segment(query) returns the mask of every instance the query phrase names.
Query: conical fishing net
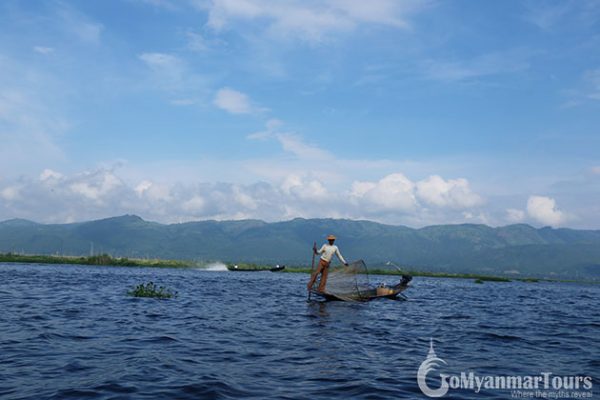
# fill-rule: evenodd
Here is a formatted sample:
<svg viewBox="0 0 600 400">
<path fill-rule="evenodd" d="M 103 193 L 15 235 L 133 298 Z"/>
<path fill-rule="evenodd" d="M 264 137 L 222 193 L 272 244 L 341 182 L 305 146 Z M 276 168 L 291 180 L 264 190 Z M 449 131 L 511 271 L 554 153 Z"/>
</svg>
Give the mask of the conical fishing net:
<svg viewBox="0 0 600 400">
<path fill-rule="evenodd" d="M 366 265 L 362 259 L 351 263 L 347 266 L 342 265 L 338 266 L 330 266 L 328 277 L 326 283 L 325 292 L 343 298 L 354 300 L 360 300 L 367 297 L 367 292 L 371 289 L 369 285 L 368 272 Z M 318 287 L 317 283 L 314 288 Z"/>
</svg>

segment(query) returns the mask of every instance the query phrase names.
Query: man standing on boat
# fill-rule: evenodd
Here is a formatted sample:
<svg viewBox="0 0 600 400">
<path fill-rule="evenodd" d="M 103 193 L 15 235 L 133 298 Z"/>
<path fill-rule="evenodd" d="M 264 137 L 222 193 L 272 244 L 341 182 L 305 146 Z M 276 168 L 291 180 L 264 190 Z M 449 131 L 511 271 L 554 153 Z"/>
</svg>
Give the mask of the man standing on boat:
<svg viewBox="0 0 600 400">
<path fill-rule="evenodd" d="M 328 244 L 324 244 L 318 251 L 315 245 L 313 249 L 314 254 L 319 254 L 321 255 L 317 269 L 313 273 L 309 282 L 307 285 L 308 290 L 310 290 L 314 284 L 319 274 L 321 274 L 320 282 L 317 291 L 324 292 L 325 290 L 327 279 L 329 266 L 334 255 L 336 255 L 341 262 L 346 266 L 349 266 L 341 254 L 338 247 L 334 243 L 337 238 L 333 235 L 327 236 Z"/>
</svg>

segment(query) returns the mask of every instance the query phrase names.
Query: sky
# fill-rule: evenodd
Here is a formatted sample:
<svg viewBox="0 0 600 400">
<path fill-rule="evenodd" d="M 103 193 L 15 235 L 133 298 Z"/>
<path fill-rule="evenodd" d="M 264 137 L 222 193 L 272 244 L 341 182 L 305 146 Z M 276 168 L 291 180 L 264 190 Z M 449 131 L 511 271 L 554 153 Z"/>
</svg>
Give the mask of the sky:
<svg viewBox="0 0 600 400">
<path fill-rule="evenodd" d="M 520 223 L 542 226 L 600 229 L 600 1 L 590 1 L 282 0 L 122 0 L 103 1 L 3 0 L 0 4 L 0 220 L 23 218 L 45 223 L 66 223 L 129 214 L 164 223 L 204 220 L 323 218 L 367 219 L 388 224 L 418 227 L 436 224 L 473 223 L 497 226 Z"/>
</svg>

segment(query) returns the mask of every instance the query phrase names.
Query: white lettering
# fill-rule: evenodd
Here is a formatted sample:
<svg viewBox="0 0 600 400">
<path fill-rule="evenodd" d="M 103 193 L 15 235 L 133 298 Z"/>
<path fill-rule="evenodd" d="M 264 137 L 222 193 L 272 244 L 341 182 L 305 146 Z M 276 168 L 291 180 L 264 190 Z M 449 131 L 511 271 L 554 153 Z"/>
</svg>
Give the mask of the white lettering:
<svg viewBox="0 0 600 400">
<path fill-rule="evenodd" d="M 494 385 L 494 381 L 493 377 L 489 376 L 485 376 L 487 377 L 484 377 L 485 382 L 484 384 L 484 388 L 489 389 L 495 389 Z"/>
<path fill-rule="evenodd" d="M 553 374 L 549 372 L 544 372 L 541 374 L 544 378 L 544 389 L 549 389 L 550 385 L 550 376 Z"/>
<path fill-rule="evenodd" d="M 562 378 L 558 376 L 552 378 L 552 387 L 555 389 L 561 389 L 563 384 Z"/>
<path fill-rule="evenodd" d="M 460 388 L 461 380 L 458 376 L 454 375 L 451 375 L 449 379 L 449 384 L 452 389 L 455 389 Z"/>
<path fill-rule="evenodd" d="M 460 386 L 461 388 L 465 388 L 474 389 L 474 374 L 473 372 L 469 372 L 468 376 L 465 372 L 461 372 L 461 379 Z M 477 389 L 476 392 L 479 392 L 479 389 Z"/>
<path fill-rule="evenodd" d="M 475 376 L 475 380 L 477 385 L 477 389 L 476 392 L 479 393 L 482 387 L 484 380 L 484 378 L 483 377 Z"/>
<path fill-rule="evenodd" d="M 507 380 L 508 388 L 515 389 L 521 389 L 522 387 L 522 377 L 520 376 L 509 376 Z"/>
<path fill-rule="evenodd" d="M 523 385 L 523 389 L 531 390 L 535 388 L 536 385 L 533 383 L 533 379 L 531 376 L 527 376 L 524 378 Z"/>
</svg>

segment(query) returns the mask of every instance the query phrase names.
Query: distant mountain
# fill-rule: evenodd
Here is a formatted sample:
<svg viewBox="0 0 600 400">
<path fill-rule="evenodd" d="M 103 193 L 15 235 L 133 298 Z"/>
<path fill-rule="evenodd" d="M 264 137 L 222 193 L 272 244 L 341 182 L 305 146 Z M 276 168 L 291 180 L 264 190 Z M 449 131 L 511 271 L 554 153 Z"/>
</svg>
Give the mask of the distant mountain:
<svg viewBox="0 0 600 400">
<path fill-rule="evenodd" d="M 568 278 L 600 279 L 600 231 L 544 228 L 539 229 L 523 224 L 494 228 L 484 225 L 465 224 L 431 226 L 419 229 L 381 224 L 373 222 L 338 219 L 301 219 L 272 223 L 255 220 L 227 221 L 205 221 L 166 225 L 146 221 L 137 216 L 128 215 L 119 217 L 80 223 L 46 225 L 24 220 L 12 220 L 0 222 L 0 252 L 47 254 L 84 255 L 106 253 L 116 256 L 174 259 L 219 260 L 230 262 L 276 263 L 291 265 L 310 265 L 312 243 L 321 244 L 327 234 L 332 233 L 340 237 L 337 243 L 347 259 L 363 259 L 371 266 L 381 266 L 390 261 L 407 268 L 429 271 L 460 272 Z"/>
</svg>

